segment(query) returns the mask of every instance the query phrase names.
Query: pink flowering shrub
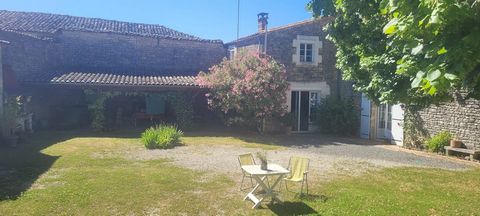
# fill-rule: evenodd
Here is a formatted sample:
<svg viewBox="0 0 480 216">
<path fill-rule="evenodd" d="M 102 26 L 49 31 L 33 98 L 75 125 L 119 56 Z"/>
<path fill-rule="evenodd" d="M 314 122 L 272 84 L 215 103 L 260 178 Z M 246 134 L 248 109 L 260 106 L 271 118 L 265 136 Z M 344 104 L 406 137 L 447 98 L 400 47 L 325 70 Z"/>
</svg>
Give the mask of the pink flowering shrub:
<svg viewBox="0 0 480 216">
<path fill-rule="evenodd" d="M 241 54 L 233 60 L 224 59 L 221 63 L 210 68 L 208 73 L 200 72 L 197 81 L 199 85 L 209 88 L 210 93 L 206 94 L 208 99 L 210 108 L 223 112 L 227 118 L 242 118 L 243 121 L 254 123 L 259 131 L 263 131 L 263 124 L 265 120 L 272 117 L 285 115 L 286 111 L 286 92 L 289 87 L 286 77 L 285 67 L 281 64 L 277 63 L 274 59 L 268 56 L 262 57 L 257 53 L 248 53 L 246 54 Z"/>
</svg>

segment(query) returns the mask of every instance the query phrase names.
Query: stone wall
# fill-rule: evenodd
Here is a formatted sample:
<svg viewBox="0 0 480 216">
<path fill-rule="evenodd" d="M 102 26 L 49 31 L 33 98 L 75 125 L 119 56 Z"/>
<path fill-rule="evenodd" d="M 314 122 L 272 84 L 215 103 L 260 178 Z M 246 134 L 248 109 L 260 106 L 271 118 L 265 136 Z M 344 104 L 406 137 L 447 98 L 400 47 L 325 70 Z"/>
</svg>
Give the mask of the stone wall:
<svg viewBox="0 0 480 216">
<path fill-rule="evenodd" d="M 205 71 L 211 66 L 220 62 L 226 53 L 222 43 L 214 43 L 194 41 L 162 39 L 106 33 L 74 32 L 64 31 L 57 37 L 62 45 L 61 51 L 64 63 L 64 70 L 72 71 L 97 72 L 111 72 L 126 73 L 149 74 L 158 74 L 173 75 L 177 74 L 188 75 L 195 75 L 201 70 Z"/>
<path fill-rule="evenodd" d="M 286 67 L 288 81 L 299 82 L 311 82 L 326 81 L 330 88 L 332 94 L 339 94 L 343 95 L 343 93 L 351 95 L 351 92 L 347 92 L 341 79 L 340 72 L 335 68 L 336 59 L 335 55 L 336 51 L 335 45 L 326 39 L 327 33 L 323 31 L 323 26 L 331 20 L 328 18 L 323 18 L 319 20 L 273 29 L 267 33 L 267 54 L 271 56 Z M 321 63 L 313 65 L 298 65 L 291 59 L 295 53 L 297 48 L 293 47 L 293 42 L 298 35 L 311 36 L 318 36 L 323 46 L 318 50 L 318 54 L 321 55 Z M 257 44 L 263 47 L 264 41 L 264 33 L 252 35 L 226 45 L 234 45 L 238 47 L 242 47 Z M 351 86 L 351 82 L 346 84 Z"/>
<path fill-rule="evenodd" d="M 448 131 L 457 136 L 457 138 L 463 142 L 468 148 L 475 148 L 480 149 L 480 101 L 472 99 L 465 100 L 457 99 L 456 101 L 442 104 L 438 106 L 433 105 L 423 110 L 419 111 L 420 116 L 423 123 L 423 128 L 425 129 L 429 136 L 433 136 L 442 131 Z"/>
<path fill-rule="evenodd" d="M 219 63 L 226 54 L 222 43 L 216 43 L 197 41 L 161 39 L 146 37 L 132 36 L 109 33 L 77 32 L 64 31 L 51 36 L 53 40 L 44 40 L 9 32 L 0 31 L 0 39 L 12 42 L 4 50 L 4 64 L 10 65 L 15 74 L 20 78 L 39 75 L 43 73 L 60 72 L 110 72 L 134 74 L 195 75 L 201 70 L 205 71 L 213 65 Z"/>
<path fill-rule="evenodd" d="M 9 32 L 0 31 L 0 38 L 10 42 L 9 46 L 4 46 L 3 53 L 3 64 L 10 66 L 18 79 L 26 78 L 30 76 L 44 73 L 51 70 L 55 70 L 62 65 L 61 58 L 58 54 L 59 44 L 52 41 L 42 40 L 27 36 Z"/>
</svg>

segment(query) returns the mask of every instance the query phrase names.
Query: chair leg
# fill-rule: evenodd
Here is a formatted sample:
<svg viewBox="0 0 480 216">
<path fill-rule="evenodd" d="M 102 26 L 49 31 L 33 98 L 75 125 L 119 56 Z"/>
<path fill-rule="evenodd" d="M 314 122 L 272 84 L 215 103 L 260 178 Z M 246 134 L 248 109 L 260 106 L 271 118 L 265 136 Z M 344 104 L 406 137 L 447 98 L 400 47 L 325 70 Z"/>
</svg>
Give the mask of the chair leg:
<svg viewBox="0 0 480 216">
<path fill-rule="evenodd" d="M 303 194 L 303 190 L 304 182 L 302 179 L 302 182 L 300 194 L 301 196 Z"/>
<path fill-rule="evenodd" d="M 252 188 L 256 186 L 254 185 L 252 177 L 250 177 L 251 186 Z"/>
<path fill-rule="evenodd" d="M 285 181 L 285 185 L 286 191 L 290 191 L 288 189 L 287 182 L 288 181 Z"/>
<path fill-rule="evenodd" d="M 305 180 L 306 184 L 307 196 L 309 192 L 308 191 L 308 180 L 306 177 Z"/>
<path fill-rule="evenodd" d="M 242 179 L 240 187 L 241 192 L 243 189 L 243 183 L 245 178 L 245 174 L 244 176 L 243 174 Z"/>
</svg>

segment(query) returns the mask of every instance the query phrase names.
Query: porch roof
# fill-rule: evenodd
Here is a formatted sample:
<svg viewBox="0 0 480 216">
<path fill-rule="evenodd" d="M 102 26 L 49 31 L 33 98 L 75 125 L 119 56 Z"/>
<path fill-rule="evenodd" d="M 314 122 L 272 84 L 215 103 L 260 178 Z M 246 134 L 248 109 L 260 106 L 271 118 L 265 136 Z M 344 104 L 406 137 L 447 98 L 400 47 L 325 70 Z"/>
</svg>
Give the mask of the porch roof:
<svg viewBox="0 0 480 216">
<path fill-rule="evenodd" d="M 49 84 L 75 86 L 93 86 L 106 87 L 110 86 L 115 87 L 169 87 L 194 87 L 200 88 L 200 86 L 195 82 L 196 76 L 170 76 L 150 74 L 142 75 L 134 75 L 110 73 L 73 72 L 68 72 L 64 73 L 54 73 L 48 74 L 38 77 L 31 77 L 21 80 L 22 83 L 33 84 Z"/>
</svg>

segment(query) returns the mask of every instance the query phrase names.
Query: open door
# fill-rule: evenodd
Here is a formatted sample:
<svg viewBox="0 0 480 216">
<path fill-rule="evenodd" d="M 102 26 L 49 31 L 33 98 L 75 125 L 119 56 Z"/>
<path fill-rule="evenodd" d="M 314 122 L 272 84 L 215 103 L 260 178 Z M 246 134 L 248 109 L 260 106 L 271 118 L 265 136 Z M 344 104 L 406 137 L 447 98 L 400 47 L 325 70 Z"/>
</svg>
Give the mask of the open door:
<svg viewBox="0 0 480 216">
<path fill-rule="evenodd" d="M 404 115 L 404 111 L 402 107 L 402 106 L 397 104 L 392 106 L 392 114 L 391 139 L 391 143 L 394 144 L 402 146 L 403 144 L 403 139 L 404 135 L 403 131 Z"/>
<path fill-rule="evenodd" d="M 369 138 L 370 130 L 370 120 L 371 104 L 370 100 L 367 98 L 365 94 L 362 94 L 361 107 L 361 118 L 360 133 L 360 137 L 368 139 Z"/>
</svg>

